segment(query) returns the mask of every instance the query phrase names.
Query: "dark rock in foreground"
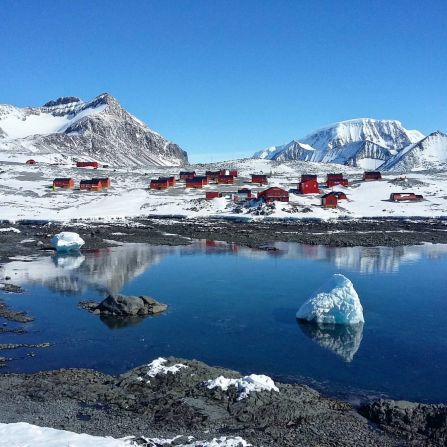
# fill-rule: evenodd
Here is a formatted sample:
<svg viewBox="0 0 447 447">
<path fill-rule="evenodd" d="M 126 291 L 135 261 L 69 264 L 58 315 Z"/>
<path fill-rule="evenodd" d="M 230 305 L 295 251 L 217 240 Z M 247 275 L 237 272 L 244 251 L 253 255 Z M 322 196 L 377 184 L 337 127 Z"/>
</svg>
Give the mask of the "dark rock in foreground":
<svg viewBox="0 0 447 447">
<path fill-rule="evenodd" d="M 410 420 L 407 425 L 395 429 L 394 419 L 384 420 L 382 425 L 377 426 L 361 415 L 348 403 L 325 397 L 307 386 L 275 383 L 277 391 L 251 391 L 244 399 L 233 384 L 226 390 L 219 388 L 209 389 L 204 382 L 222 376 L 236 379 L 242 377 L 237 372 L 220 368 L 212 368 L 201 362 L 172 358 L 156 360 L 150 364 L 136 368 L 116 377 L 91 370 L 74 369 L 26 374 L 0 374 L 0 394 L 2 398 L 0 409 L 0 422 L 12 422 L 23 421 L 78 432 L 100 435 L 172 438 L 180 434 L 211 439 L 218 436 L 240 436 L 256 447 L 271 446 L 279 447 L 314 446 L 324 447 L 335 446 L 440 446 L 445 440 L 443 429 L 426 432 L 414 430 Z M 432 421 L 445 416 L 445 406 L 425 405 Z M 376 413 L 363 412 L 374 421 Z"/>
<path fill-rule="evenodd" d="M 110 295 L 100 303 L 93 301 L 81 301 L 78 306 L 95 314 L 106 316 L 121 317 L 137 316 L 156 315 L 162 313 L 167 309 L 167 305 L 163 304 L 148 296 L 136 296 L 114 295 Z"/>
<path fill-rule="evenodd" d="M 424 435 L 440 445 L 447 445 L 447 405 L 435 405 L 419 404 L 405 401 L 379 400 L 365 405 L 360 408 L 360 413 L 372 421 L 382 426 L 392 428 L 407 433 L 417 435 Z"/>
<path fill-rule="evenodd" d="M 22 323 L 26 323 L 30 322 L 34 320 L 34 318 L 21 311 L 17 311 L 9 308 L 4 302 L 0 301 L 0 317 L 1 317 L 7 320 Z"/>
</svg>

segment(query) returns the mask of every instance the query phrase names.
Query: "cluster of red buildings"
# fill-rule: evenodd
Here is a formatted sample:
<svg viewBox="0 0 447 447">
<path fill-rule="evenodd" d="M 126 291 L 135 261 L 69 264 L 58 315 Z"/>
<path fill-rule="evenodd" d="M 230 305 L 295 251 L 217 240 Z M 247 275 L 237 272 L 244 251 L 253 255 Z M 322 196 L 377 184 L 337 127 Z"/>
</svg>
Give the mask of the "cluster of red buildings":
<svg viewBox="0 0 447 447">
<path fill-rule="evenodd" d="M 80 180 L 80 190 L 100 191 L 103 189 L 109 188 L 111 185 L 111 179 L 107 177 L 108 178 L 96 178 L 85 180 Z M 52 185 L 54 189 L 58 188 L 69 189 L 73 189 L 75 185 L 74 178 L 55 178 Z"/>
</svg>

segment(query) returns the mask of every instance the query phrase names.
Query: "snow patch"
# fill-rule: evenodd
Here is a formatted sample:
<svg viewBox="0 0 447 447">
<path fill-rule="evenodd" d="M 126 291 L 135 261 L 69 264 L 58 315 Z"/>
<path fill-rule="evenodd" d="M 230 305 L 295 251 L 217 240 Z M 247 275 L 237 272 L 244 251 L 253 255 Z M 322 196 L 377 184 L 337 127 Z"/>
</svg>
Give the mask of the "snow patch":
<svg viewBox="0 0 447 447">
<path fill-rule="evenodd" d="M 147 365 L 149 369 L 146 374 L 150 377 L 154 377 L 160 374 L 164 374 L 165 375 L 169 373 L 175 374 L 182 369 L 188 368 L 188 366 L 180 363 L 169 366 L 166 366 L 167 359 L 159 357 Z"/>
<path fill-rule="evenodd" d="M 312 297 L 301 306 L 296 315 L 297 319 L 309 321 L 313 323 L 330 324 L 355 324 L 364 323 L 363 310 L 359 297 L 351 281 L 342 274 L 334 274 L 327 283 L 322 286 Z"/>
<path fill-rule="evenodd" d="M 8 232 L 21 233 L 21 231 L 17 229 L 12 227 L 7 227 L 9 228 L 0 228 L 0 232 Z"/>
<path fill-rule="evenodd" d="M 215 379 L 204 382 L 208 389 L 220 388 L 224 391 L 227 391 L 230 386 L 236 387 L 238 395 L 238 400 L 241 400 L 249 396 L 250 392 L 272 391 L 279 392 L 279 390 L 276 386 L 271 378 L 265 375 L 260 375 L 252 374 L 238 379 L 230 378 L 225 378 L 224 376 L 220 376 Z"/>
</svg>

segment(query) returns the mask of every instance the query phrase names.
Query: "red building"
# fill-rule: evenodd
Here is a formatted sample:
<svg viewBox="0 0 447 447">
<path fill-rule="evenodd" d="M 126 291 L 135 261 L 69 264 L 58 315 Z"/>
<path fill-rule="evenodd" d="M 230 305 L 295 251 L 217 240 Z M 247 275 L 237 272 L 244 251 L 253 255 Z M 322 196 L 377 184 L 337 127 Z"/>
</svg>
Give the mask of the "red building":
<svg viewBox="0 0 447 447">
<path fill-rule="evenodd" d="M 412 192 L 408 193 L 392 193 L 390 196 L 390 201 L 419 201 L 423 200 L 423 196 L 422 195 L 418 195 Z"/>
<path fill-rule="evenodd" d="M 338 201 L 343 200 L 347 200 L 347 196 L 344 192 L 340 191 L 332 191 L 331 193 L 337 197 Z"/>
<path fill-rule="evenodd" d="M 238 171 L 236 170 L 229 170 L 229 175 L 232 175 L 234 177 L 238 177 Z"/>
<path fill-rule="evenodd" d="M 176 182 L 175 176 L 171 176 L 167 177 L 159 177 L 159 180 L 167 180 L 168 182 L 168 186 L 170 187 L 175 186 Z"/>
<path fill-rule="evenodd" d="M 234 177 L 231 175 L 219 175 L 218 179 L 218 183 L 221 184 L 233 184 L 234 182 Z"/>
<path fill-rule="evenodd" d="M 331 192 L 327 194 L 326 194 L 321 197 L 321 205 L 326 208 L 336 208 L 338 203 L 338 198 L 336 194 L 333 193 L 335 192 Z"/>
<path fill-rule="evenodd" d="M 72 178 L 57 178 L 53 180 L 53 188 L 60 188 L 73 189 L 74 187 L 74 179 Z"/>
<path fill-rule="evenodd" d="M 90 180 L 81 180 L 80 183 L 80 190 L 84 190 L 101 191 L 103 188 L 100 179 L 94 179 Z"/>
<path fill-rule="evenodd" d="M 216 198 L 218 198 L 222 197 L 222 193 L 218 191 L 207 191 L 206 194 L 206 199 L 209 200 Z"/>
<path fill-rule="evenodd" d="M 186 179 L 186 188 L 204 188 L 202 187 L 208 184 L 208 178 L 205 176 L 195 176 L 195 177 L 188 179 Z"/>
<path fill-rule="evenodd" d="M 363 181 L 368 181 L 381 180 L 381 173 L 378 171 L 365 171 L 363 175 Z"/>
<path fill-rule="evenodd" d="M 168 179 L 166 178 L 161 178 L 157 179 L 152 179 L 150 183 L 150 189 L 161 190 L 163 190 L 168 189 L 169 185 Z"/>
<path fill-rule="evenodd" d="M 263 184 L 267 185 L 268 184 L 268 180 L 267 175 L 263 174 L 252 174 L 251 177 L 251 182 L 256 184 L 265 185 Z"/>
<path fill-rule="evenodd" d="M 179 175 L 180 180 L 184 180 L 185 181 L 189 179 L 191 179 L 196 176 L 196 172 L 194 171 L 181 171 Z"/>
<path fill-rule="evenodd" d="M 319 193 L 319 187 L 318 183 L 316 179 L 309 179 L 307 180 L 302 180 L 298 185 L 298 192 L 301 194 Z"/>
<path fill-rule="evenodd" d="M 348 186 L 348 180 L 343 178 L 343 174 L 327 174 L 327 178 L 326 183 L 327 187 L 332 187 L 338 185 L 344 186 Z"/>
<path fill-rule="evenodd" d="M 99 163 L 95 161 L 87 161 L 83 162 L 78 162 L 76 163 L 76 167 L 91 167 L 95 169 L 96 169 L 99 167 Z"/>
<path fill-rule="evenodd" d="M 251 199 L 252 197 L 252 193 L 251 189 L 247 188 L 242 188 L 238 190 L 238 195 L 245 196 L 246 196 L 247 199 Z"/>
<path fill-rule="evenodd" d="M 302 174 L 301 177 L 301 182 L 304 182 L 309 180 L 313 180 L 317 182 L 317 175 L 309 174 Z"/>
<path fill-rule="evenodd" d="M 38 163 L 33 159 L 29 159 L 31 160 L 27 160 L 26 163 L 28 165 L 34 165 Z"/>
<path fill-rule="evenodd" d="M 111 180 L 108 176 L 107 178 L 93 178 L 92 181 L 94 182 L 98 182 L 100 183 L 102 188 L 109 188 L 111 185 Z"/>
<path fill-rule="evenodd" d="M 268 203 L 276 201 L 287 202 L 289 202 L 289 195 L 288 191 L 278 187 L 271 187 L 259 193 L 258 194 L 258 198 L 260 198 L 264 199 L 264 201 Z"/>
<path fill-rule="evenodd" d="M 207 170 L 205 174 L 207 177 L 209 181 L 215 181 L 217 182 L 220 175 L 220 171 L 211 171 Z"/>
</svg>

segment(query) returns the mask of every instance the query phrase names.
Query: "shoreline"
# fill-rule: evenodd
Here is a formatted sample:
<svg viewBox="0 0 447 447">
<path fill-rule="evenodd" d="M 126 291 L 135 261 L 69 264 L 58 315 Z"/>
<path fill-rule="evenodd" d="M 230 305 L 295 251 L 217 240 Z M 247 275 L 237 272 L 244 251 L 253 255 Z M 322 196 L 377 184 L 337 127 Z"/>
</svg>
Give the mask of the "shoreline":
<svg viewBox="0 0 447 447">
<path fill-rule="evenodd" d="M 0 413 L 0 421 L 4 423 L 23 422 L 81 433 L 119 438 L 124 436 L 170 438 L 181 434 L 199 439 L 211 439 L 220 436 L 239 436 L 255 446 L 331 446 L 335 445 L 358 446 L 441 446 L 447 439 L 446 425 L 441 422 L 447 415 L 447 405 L 423 405 L 400 401 L 380 400 L 367 403 L 356 409 L 346 402 L 324 396 L 306 385 L 274 382 L 274 387 L 241 392 L 241 387 L 209 386 L 220 376 L 240 381 L 242 377 L 238 372 L 218 367 L 210 367 L 200 361 L 171 358 L 157 360 L 117 376 L 109 375 L 89 369 L 66 369 L 29 374 L 0 374 L 0 391 L 3 397 Z M 441 423 L 433 425 L 433 418 L 437 418 Z"/>
</svg>

